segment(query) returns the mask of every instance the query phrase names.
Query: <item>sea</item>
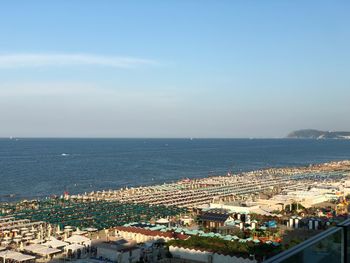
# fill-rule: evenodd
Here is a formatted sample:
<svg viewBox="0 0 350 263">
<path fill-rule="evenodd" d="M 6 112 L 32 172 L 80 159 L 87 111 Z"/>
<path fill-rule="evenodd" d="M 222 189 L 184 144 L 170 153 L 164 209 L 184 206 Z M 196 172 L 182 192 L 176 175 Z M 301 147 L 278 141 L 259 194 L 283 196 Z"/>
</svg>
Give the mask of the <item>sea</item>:
<svg viewBox="0 0 350 263">
<path fill-rule="evenodd" d="M 159 184 L 177 181 L 186 178 L 197 178 L 215 175 L 223 175 L 273 167 L 301 166 L 332 161 L 350 159 L 350 140 L 319 140 L 297 139 L 38 139 L 18 138 L 16 139 L 0 139 L 0 202 L 11 202 L 26 199 L 43 198 L 54 195 L 58 196 L 66 192 L 73 194 L 135 186 Z"/>
</svg>

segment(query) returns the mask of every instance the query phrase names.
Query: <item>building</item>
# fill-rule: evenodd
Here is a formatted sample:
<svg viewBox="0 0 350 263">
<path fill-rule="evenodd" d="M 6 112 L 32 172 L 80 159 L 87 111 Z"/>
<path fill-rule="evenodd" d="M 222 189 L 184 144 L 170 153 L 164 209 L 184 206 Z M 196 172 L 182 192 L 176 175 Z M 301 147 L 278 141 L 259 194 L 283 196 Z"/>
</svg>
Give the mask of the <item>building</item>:
<svg viewBox="0 0 350 263">
<path fill-rule="evenodd" d="M 170 231 L 164 231 L 146 229 L 141 227 L 135 227 L 131 226 L 127 227 L 126 226 L 122 226 L 120 227 L 116 227 L 115 230 L 116 236 L 118 236 L 125 239 L 137 241 L 135 242 L 139 243 L 143 243 L 151 241 L 160 241 L 158 240 L 168 241 L 174 239 L 186 239 L 190 236 Z"/>
<path fill-rule="evenodd" d="M 216 208 L 212 209 L 202 211 L 198 217 L 198 223 L 205 228 L 211 230 L 217 229 L 221 227 L 225 226 L 226 222 L 234 220 L 234 219 L 231 215 L 228 210 L 224 209 Z"/>
<path fill-rule="evenodd" d="M 122 245 L 117 242 L 104 242 L 100 240 L 96 240 L 98 241 L 93 242 L 93 247 L 96 248 L 96 255 L 98 258 L 102 258 L 107 259 L 113 262 L 124 263 L 132 263 L 139 262 L 141 255 L 141 250 L 139 247 L 135 246 L 130 246 L 130 247 Z"/>
</svg>

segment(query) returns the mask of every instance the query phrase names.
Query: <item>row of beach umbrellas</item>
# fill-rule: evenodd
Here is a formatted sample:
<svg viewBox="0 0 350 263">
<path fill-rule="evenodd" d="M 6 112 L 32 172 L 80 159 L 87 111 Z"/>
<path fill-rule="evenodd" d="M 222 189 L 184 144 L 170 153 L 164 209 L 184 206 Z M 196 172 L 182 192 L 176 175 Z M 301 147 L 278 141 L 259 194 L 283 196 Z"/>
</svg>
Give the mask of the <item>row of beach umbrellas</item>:
<svg viewBox="0 0 350 263">
<path fill-rule="evenodd" d="M 175 216 L 187 212 L 186 209 L 172 206 L 161 206 L 142 204 L 122 203 L 115 201 L 74 202 L 74 201 L 57 202 L 45 200 L 43 201 L 38 201 L 36 210 L 27 208 L 18 210 L 11 214 L 17 219 L 28 219 L 31 221 L 43 221 L 58 225 L 62 227 L 69 225 L 77 227 L 93 227 L 100 229 L 109 228 L 115 226 L 120 226 L 126 223 L 131 222 L 145 220 L 150 220 L 153 218 L 158 218 Z"/>
</svg>

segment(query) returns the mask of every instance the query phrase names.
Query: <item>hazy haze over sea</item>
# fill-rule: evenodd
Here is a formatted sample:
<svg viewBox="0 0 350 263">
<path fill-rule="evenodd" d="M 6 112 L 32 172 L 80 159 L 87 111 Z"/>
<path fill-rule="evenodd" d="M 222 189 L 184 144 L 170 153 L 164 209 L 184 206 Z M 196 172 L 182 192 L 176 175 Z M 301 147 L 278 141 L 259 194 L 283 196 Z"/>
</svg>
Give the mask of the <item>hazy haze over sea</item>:
<svg viewBox="0 0 350 263">
<path fill-rule="evenodd" d="M 203 177 L 212 174 L 223 175 L 230 171 L 235 172 L 253 170 L 270 167 L 295 166 L 326 162 L 336 160 L 350 159 L 350 140 L 310 140 L 276 139 L 129 139 L 21 139 L 17 140 L 0 139 L 0 201 L 8 201 L 22 199 L 39 198 L 53 194 L 59 195 L 66 191 L 70 193 L 81 193 L 104 189 L 116 189 L 121 187 L 148 184 L 155 184 L 174 181 L 184 178 Z"/>
</svg>

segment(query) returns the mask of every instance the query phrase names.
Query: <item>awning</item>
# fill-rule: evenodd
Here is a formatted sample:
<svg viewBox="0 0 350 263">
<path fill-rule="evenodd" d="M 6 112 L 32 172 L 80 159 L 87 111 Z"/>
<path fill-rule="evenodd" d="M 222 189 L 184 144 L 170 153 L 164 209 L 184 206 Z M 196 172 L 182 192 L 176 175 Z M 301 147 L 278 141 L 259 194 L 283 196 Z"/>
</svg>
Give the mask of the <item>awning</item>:
<svg viewBox="0 0 350 263">
<path fill-rule="evenodd" d="M 4 259 L 8 259 L 13 260 L 17 262 L 23 262 L 36 259 L 34 258 L 36 257 L 32 256 L 26 255 L 15 251 L 8 250 L 0 252 L 0 258 Z"/>
<path fill-rule="evenodd" d="M 66 242 L 78 244 L 88 243 L 92 241 L 88 238 L 83 236 L 78 235 L 74 235 L 70 237 L 65 240 Z"/>
<path fill-rule="evenodd" d="M 46 256 L 59 253 L 62 252 L 61 250 L 53 248 L 50 248 L 42 245 L 36 244 L 28 246 L 27 246 L 23 248 L 24 250 L 37 255 L 42 256 Z"/>
<path fill-rule="evenodd" d="M 47 242 L 42 244 L 44 246 L 54 248 L 61 248 L 66 246 L 70 244 L 69 243 L 58 240 L 55 238 L 51 237 L 51 240 Z"/>
</svg>

